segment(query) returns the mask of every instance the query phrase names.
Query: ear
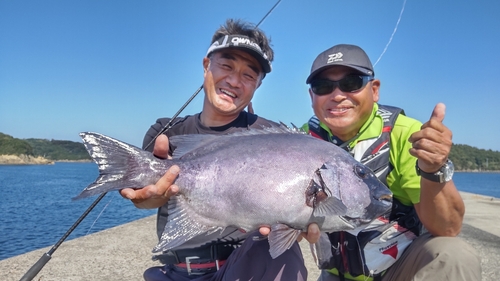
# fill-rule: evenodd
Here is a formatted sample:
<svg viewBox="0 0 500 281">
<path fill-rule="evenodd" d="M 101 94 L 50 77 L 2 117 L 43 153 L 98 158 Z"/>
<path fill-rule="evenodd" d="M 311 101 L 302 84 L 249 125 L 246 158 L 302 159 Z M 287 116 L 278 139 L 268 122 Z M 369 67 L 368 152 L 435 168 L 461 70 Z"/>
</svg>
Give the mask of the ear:
<svg viewBox="0 0 500 281">
<path fill-rule="evenodd" d="M 371 83 L 372 93 L 372 97 L 374 102 L 378 102 L 379 100 L 379 91 L 381 83 L 379 79 L 374 79 Z"/>
<path fill-rule="evenodd" d="M 313 93 L 311 88 L 308 89 L 311 100 L 312 103 L 313 99 L 314 93 Z"/>
<path fill-rule="evenodd" d="M 210 64 L 210 59 L 208 57 L 204 57 L 203 60 L 202 64 L 203 64 L 204 73 L 205 75 L 208 70 L 208 68 Z"/>
<path fill-rule="evenodd" d="M 262 78 L 260 78 L 258 83 L 256 87 L 257 90 L 261 85 L 262 83 Z"/>
</svg>

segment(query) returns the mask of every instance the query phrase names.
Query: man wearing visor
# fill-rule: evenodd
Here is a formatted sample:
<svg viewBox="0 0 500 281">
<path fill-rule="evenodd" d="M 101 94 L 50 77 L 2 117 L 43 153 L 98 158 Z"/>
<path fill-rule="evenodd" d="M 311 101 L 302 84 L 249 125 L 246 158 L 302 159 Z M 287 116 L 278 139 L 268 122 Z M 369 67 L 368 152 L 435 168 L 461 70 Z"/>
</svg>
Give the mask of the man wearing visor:
<svg viewBox="0 0 500 281">
<path fill-rule="evenodd" d="M 377 220 L 361 231 L 322 234 L 317 246 L 320 266 L 323 270 L 319 279 L 323 281 L 352 280 L 381 280 L 385 281 L 424 280 L 481 280 L 481 266 L 479 257 L 473 248 L 457 237 L 461 229 L 465 209 L 463 201 L 452 180 L 453 164 L 448 158 L 452 143 L 452 132 L 443 123 L 445 112 L 444 104 L 436 105 L 429 120 L 425 124 L 406 116 L 400 108 L 378 104 L 381 81 L 374 77 L 374 70 L 366 53 L 359 46 L 340 44 L 322 52 L 315 60 L 306 83 L 310 85 L 309 92 L 315 114 L 303 128 L 312 135 L 346 149 L 357 160 L 371 168 L 382 182 L 393 191 L 393 207 L 391 212 Z"/>
<path fill-rule="evenodd" d="M 267 73 L 271 72 L 271 64 L 274 53 L 264 32 L 252 25 L 238 20 L 229 20 L 213 34 L 212 42 L 203 60 L 204 78 L 203 89 L 205 94 L 202 111 L 197 114 L 176 119 L 167 132 L 156 139 L 154 149 L 150 149 L 157 157 L 166 158 L 176 149 L 169 145 L 168 137 L 187 134 L 226 134 L 251 128 L 262 128 L 278 124 L 243 110 L 249 105 L 254 94 Z M 272 259 L 269 253 L 269 243 L 259 232 L 251 233 L 242 233 L 239 229 L 228 227 L 223 231 L 197 237 L 180 246 L 154 257 L 165 265 L 147 269 L 144 275 L 145 280 L 150 281 L 170 280 L 172 281 L 197 280 L 307 280 L 307 273 L 298 242 L 278 258 Z M 179 167 L 173 166 L 156 184 L 139 189 L 124 189 L 120 191 L 122 196 L 130 200 L 139 208 L 158 208 L 157 225 L 157 233 L 160 238 L 166 224 L 168 216 L 167 202 L 178 190 L 178 186 L 172 185 L 179 172 Z M 161 118 L 147 131 L 143 144 L 144 148 L 170 120 L 170 118 Z M 265 234 L 270 230 L 264 226 L 260 232 Z"/>
</svg>

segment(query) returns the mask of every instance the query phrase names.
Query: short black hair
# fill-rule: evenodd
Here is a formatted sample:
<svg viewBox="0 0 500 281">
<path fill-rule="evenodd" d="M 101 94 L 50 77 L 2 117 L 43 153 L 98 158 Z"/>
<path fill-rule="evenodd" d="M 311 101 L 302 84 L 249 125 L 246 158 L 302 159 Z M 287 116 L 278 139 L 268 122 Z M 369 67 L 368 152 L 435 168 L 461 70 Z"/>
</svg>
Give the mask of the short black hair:
<svg viewBox="0 0 500 281">
<path fill-rule="evenodd" d="M 212 37 L 211 44 L 222 37 L 226 35 L 244 35 L 248 37 L 253 41 L 258 44 L 262 51 L 267 55 L 267 59 L 272 62 L 274 58 L 274 52 L 271 46 L 271 39 L 267 37 L 265 33 L 260 29 L 253 24 L 239 19 L 227 19 L 224 25 L 222 25 L 217 29 Z"/>
</svg>

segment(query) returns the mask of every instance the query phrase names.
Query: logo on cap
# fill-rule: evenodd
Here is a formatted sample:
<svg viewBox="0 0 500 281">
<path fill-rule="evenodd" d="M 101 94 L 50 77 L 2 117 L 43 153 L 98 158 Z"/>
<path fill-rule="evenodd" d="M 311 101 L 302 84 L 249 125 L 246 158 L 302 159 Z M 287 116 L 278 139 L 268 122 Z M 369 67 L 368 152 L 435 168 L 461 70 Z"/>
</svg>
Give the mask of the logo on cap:
<svg viewBox="0 0 500 281">
<path fill-rule="evenodd" d="M 340 52 L 337 53 L 328 55 L 328 59 L 327 63 L 332 63 L 338 61 L 342 61 L 343 54 Z"/>
<path fill-rule="evenodd" d="M 248 38 L 237 37 L 233 37 L 231 40 L 231 44 L 232 42 L 234 46 L 238 46 L 240 44 L 248 45 L 251 46 L 256 49 L 260 52 L 262 52 L 262 55 L 267 59 L 267 56 L 264 52 L 263 54 L 262 50 L 259 45 Z"/>
<path fill-rule="evenodd" d="M 260 46 L 255 42 L 246 36 L 242 35 L 225 35 L 225 36 L 213 42 L 213 43 L 209 48 L 206 55 L 207 57 L 213 52 L 222 49 L 234 47 L 247 49 L 246 50 L 251 52 L 251 54 L 258 60 L 261 65 L 265 74 L 271 72 L 271 63 L 266 53 L 264 53 Z"/>
</svg>

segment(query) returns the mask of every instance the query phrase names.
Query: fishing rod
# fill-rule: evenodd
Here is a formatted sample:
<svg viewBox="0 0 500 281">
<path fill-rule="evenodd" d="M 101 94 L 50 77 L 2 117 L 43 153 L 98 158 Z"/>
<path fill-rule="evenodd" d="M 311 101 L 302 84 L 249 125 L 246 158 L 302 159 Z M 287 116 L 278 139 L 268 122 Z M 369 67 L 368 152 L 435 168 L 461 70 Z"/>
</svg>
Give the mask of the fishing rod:
<svg viewBox="0 0 500 281">
<path fill-rule="evenodd" d="M 105 192 L 100 195 L 87 209 L 68 230 L 52 248 L 48 252 L 43 254 L 41 258 L 24 274 L 20 281 L 31 281 L 41 270 L 50 259 L 51 259 L 52 255 L 57 249 L 66 239 L 83 220 L 95 207 L 103 198 L 108 192 Z M 203 88 L 203 83 L 193 94 L 186 102 L 174 115 L 169 121 L 150 142 L 146 145 L 144 149 L 149 148 L 159 135 L 163 134 L 171 128 L 172 123 L 187 106 L 197 95 Z M 256 28 L 266 19 L 282 0 L 278 0 L 274 5 L 264 16 L 258 23 L 255 27 Z"/>
</svg>

